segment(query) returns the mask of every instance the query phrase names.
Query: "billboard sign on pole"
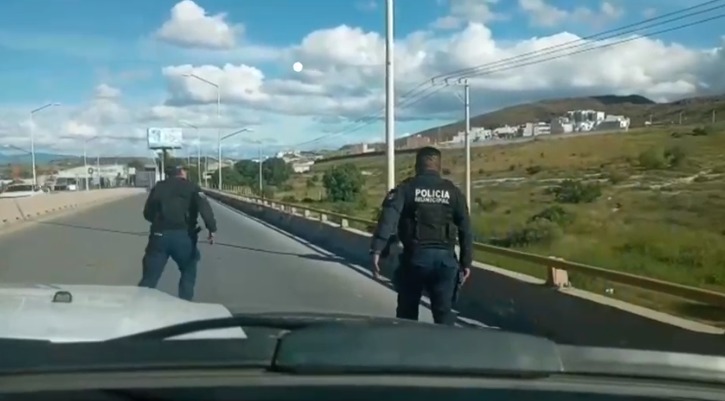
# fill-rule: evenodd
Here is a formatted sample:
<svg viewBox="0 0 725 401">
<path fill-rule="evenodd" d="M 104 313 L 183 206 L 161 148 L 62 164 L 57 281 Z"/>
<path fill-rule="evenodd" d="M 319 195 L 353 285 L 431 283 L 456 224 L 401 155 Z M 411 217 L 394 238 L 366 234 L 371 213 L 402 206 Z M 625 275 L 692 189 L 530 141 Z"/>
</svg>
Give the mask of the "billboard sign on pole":
<svg viewBox="0 0 725 401">
<path fill-rule="evenodd" d="M 178 149 L 182 148 L 183 137 L 181 128 L 163 128 L 153 127 L 147 129 L 147 134 L 148 148 L 153 150 L 158 149 Z"/>
</svg>

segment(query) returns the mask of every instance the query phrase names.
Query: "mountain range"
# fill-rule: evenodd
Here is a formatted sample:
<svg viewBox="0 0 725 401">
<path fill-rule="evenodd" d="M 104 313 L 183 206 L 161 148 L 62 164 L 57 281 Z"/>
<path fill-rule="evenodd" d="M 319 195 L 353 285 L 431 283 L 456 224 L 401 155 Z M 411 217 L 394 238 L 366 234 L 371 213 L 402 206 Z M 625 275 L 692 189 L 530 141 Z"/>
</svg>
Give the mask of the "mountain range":
<svg viewBox="0 0 725 401">
<path fill-rule="evenodd" d="M 721 95 L 694 97 L 666 103 L 658 103 L 641 95 L 631 95 L 625 96 L 609 95 L 545 100 L 508 107 L 471 117 L 471 127 L 494 128 L 507 125 L 514 126 L 529 122 L 548 121 L 558 116 L 563 116 L 567 111 L 585 109 L 603 111 L 609 115 L 622 115 L 630 118 L 631 127 L 642 127 L 646 121 L 651 121 L 653 125 L 684 124 L 710 124 L 714 113 L 721 121 L 725 120 L 725 94 Z M 465 129 L 464 120 L 449 124 L 431 128 L 412 134 L 430 137 L 438 141 L 450 140 L 456 133 Z M 402 144 L 406 140 L 402 138 L 395 141 Z"/>
<path fill-rule="evenodd" d="M 36 152 L 36 164 L 42 165 L 43 164 L 49 164 L 57 160 L 79 158 L 76 156 L 65 155 L 57 154 L 40 152 Z M 15 164 L 30 164 L 30 156 L 25 154 L 20 155 L 16 154 L 6 154 L 0 153 L 0 165 Z"/>
</svg>

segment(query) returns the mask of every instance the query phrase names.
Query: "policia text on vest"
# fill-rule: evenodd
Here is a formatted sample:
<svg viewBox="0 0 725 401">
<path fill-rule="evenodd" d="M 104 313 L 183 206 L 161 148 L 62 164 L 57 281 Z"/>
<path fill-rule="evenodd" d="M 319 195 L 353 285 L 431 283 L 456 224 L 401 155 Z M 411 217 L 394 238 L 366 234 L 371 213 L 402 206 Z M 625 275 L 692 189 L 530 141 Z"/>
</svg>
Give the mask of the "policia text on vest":
<svg viewBox="0 0 725 401">
<path fill-rule="evenodd" d="M 451 196 L 449 191 L 444 189 L 427 189 L 415 188 L 414 193 L 414 203 L 437 203 L 450 204 L 450 200 Z"/>
<path fill-rule="evenodd" d="M 388 246 L 396 233 L 403 246 L 399 266 L 393 277 L 393 282 L 398 293 L 397 318 L 417 320 L 420 301 L 424 291 L 429 294 L 434 322 L 441 324 L 453 324 L 455 320 L 452 310 L 459 288 L 469 275 L 472 262 L 473 239 L 465 197 L 453 183 L 440 176 L 441 154 L 436 148 L 428 147 L 419 150 L 416 159 L 416 176 L 407 179 L 388 193 L 383 203 L 377 227 L 373 235 L 371 246 L 373 273 L 378 276 L 380 256 Z M 460 246 L 460 258 L 455 255 L 455 244 Z"/>
</svg>

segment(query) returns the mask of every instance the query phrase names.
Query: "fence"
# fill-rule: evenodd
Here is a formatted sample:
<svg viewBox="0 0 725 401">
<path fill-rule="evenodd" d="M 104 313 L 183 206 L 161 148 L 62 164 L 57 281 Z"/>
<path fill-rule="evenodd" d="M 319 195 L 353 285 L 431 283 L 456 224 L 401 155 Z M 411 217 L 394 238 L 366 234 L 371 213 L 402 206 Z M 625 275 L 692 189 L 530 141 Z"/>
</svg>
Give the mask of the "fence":
<svg viewBox="0 0 725 401">
<path fill-rule="evenodd" d="M 549 283 L 558 286 L 568 283 L 568 272 L 572 272 L 609 281 L 707 304 L 725 307 L 725 293 L 718 292 L 641 276 L 590 265 L 568 261 L 558 258 L 553 258 L 501 247 L 475 242 L 474 249 L 486 253 L 494 254 L 539 265 L 548 270 Z M 259 198 L 248 194 L 241 188 L 225 188 L 225 191 L 240 194 L 247 198 L 266 202 L 287 212 L 293 211 L 301 211 L 307 214 L 316 214 L 318 218 L 338 223 L 343 227 L 355 223 L 368 231 L 372 231 L 376 223 L 370 220 L 350 216 L 325 210 L 308 207 L 304 205 Z"/>
</svg>

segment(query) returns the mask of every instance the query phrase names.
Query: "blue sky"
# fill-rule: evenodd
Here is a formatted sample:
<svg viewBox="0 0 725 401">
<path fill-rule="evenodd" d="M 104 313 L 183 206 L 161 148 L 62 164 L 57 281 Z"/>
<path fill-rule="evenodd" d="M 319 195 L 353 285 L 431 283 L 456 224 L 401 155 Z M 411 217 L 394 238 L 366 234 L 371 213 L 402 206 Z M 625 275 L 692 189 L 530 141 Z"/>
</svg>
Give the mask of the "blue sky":
<svg viewBox="0 0 725 401">
<path fill-rule="evenodd" d="M 265 0 L 198 0 L 193 4 L 209 17 L 225 14 L 213 20 L 228 27 L 238 26 L 226 47 L 201 48 L 205 39 L 190 47 L 192 35 L 205 36 L 201 23 L 177 26 L 176 34 L 184 34 L 185 43 L 159 33 L 179 1 L 155 0 L 4 0 L 0 5 L 0 58 L 4 66 L 0 79 L 0 116 L 7 116 L 0 127 L 0 142 L 23 143 L 27 126 L 22 113 L 50 101 L 64 104 L 36 118 L 36 134 L 50 147 L 78 148 L 78 140 L 52 141 L 53 136 L 117 135 L 121 132 L 139 132 L 149 124 L 176 125 L 181 116 L 201 122 L 215 111 L 208 98 L 210 88 L 164 72 L 164 68 L 187 65 L 191 68 L 247 65 L 265 76 L 253 78 L 248 70 L 205 70 L 225 84 L 224 112 L 229 130 L 240 124 L 255 125 L 253 140 L 273 138 L 281 148 L 324 135 L 332 136 L 318 145 L 335 147 L 344 143 L 382 138 L 381 124 L 370 124 L 352 134 L 330 135 L 348 130 L 351 123 L 325 124 L 332 117 L 356 118 L 374 114 L 380 105 L 383 73 L 381 37 L 384 33 L 384 2 L 380 0 Z M 570 39 L 570 35 L 585 36 L 696 4 L 685 0 L 596 1 L 592 0 L 396 0 L 396 49 L 399 66 L 418 55 L 417 65 L 403 67 L 397 77 L 401 90 L 449 67 L 468 67 Z M 600 57 L 613 60 L 611 65 L 601 64 L 601 69 L 635 69 L 627 75 L 645 74 L 637 80 L 610 73 L 593 74 L 586 84 L 566 83 L 566 75 L 558 75 L 539 65 L 538 70 L 509 72 L 493 81 L 474 83 L 473 110 L 478 113 L 518 102 L 562 95 L 638 92 L 665 100 L 699 93 L 700 76 L 685 77 L 695 62 L 707 77 L 713 57 L 707 58 L 701 52 L 721 46 L 718 21 L 661 36 L 662 43 L 645 39 L 625 50 L 619 65 L 612 53 Z M 455 120 L 458 114 L 455 95 L 442 95 L 413 111 L 395 126 L 400 134 Z M 580 75 L 591 71 L 580 58 L 560 65 Z M 651 50 L 656 57 L 677 57 L 668 67 L 659 61 L 633 55 Z M 304 74 L 293 73 L 290 66 L 296 58 L 307 60 Z M 99 85 L 118 91 L 99 100 Z M 372 60 L 374 65 L 362 66 L 348 57 Z M 318 30 L 316 45 L 302 39 Z M 520 82 L 532 72 L 538 82 Z M 216 130 L 204 130 L 203 136 L 214 137 Z M 723 13 L 723 9 L 702 15 Z M 334 31 L 343 25 L 351 29 Z"/>
</svg>

